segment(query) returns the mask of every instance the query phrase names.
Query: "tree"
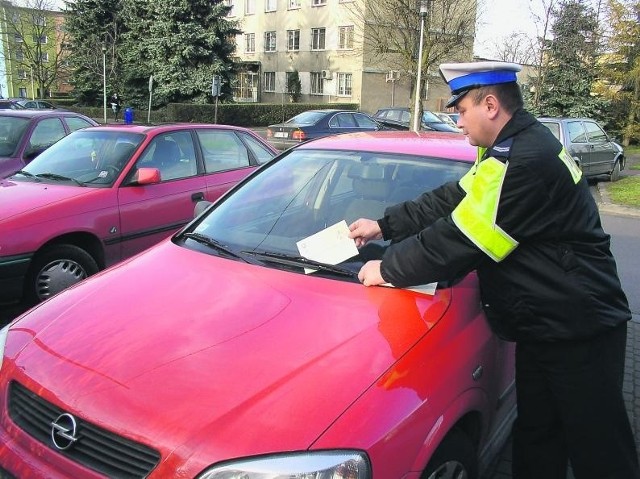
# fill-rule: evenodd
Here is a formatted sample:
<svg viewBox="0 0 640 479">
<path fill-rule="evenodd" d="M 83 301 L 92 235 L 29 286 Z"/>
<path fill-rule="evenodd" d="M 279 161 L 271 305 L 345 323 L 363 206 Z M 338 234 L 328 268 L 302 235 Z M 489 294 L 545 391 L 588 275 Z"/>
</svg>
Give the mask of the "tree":
<svg viewBox="0 0 640 479">
<path fill-rule="evenodd" d="M 60 23 L 54 14 L 52 2 L 48 0 L 28 0 L 21 6 L 16 6 L 8 2 L 3 2 L 4 14 L 4 20 L 1 33 L 7 40 L 8 44 L 4 51 L 6 57 L 4 62 L 8 69 L 8 74 L 25 81 L 25 85 L 32 83 L 37 89 L 37 96 L 46 96 L 51 90 L 66 75 L 65 58 L 67 52 L 65 48 L 66 36 L 65 30 L 58 27 Z"/>
<path fill-rule="evenodd" d="M 299 101 L 301 94 L 301 82 L 298 71 L 295 70 L 287 75 L 287 91 L 290 97 L 291 101 L 295 103 Z"/>
<path fill-rule="evenodd" d="M 223 78 L 222 98 L 230 96 L 230 77 L 235 72 L 231 58 L 236 46 L 229 39 L 240 33 L 237 22 L 226 19 L 229 8 L 222 0 L 156 0 L 142 2 L 138 0 L 122 0 L 123 13 L 127 30 L 124 34 L 121 56 L 128 91 L 123 93 L 130 102 L 139 107 L 145 104 L 148 97 L 148 76 L 153 75 L 155 86 L 153 96 L 156 105 L 163 105 L 169 102 L 192 101 L 211 101 L 211 84 L 214 73 Z"/>
<path fill-rule="evenodd" d="M 547 46 L 544 69 L 544 78 L 540 86 L 538 103 L 534 111 L 539 114 L 550 116 L 564 116 L 577 117 L 586 116 L 598 119 L 603 118 L 606 102 L 600 97 L 592 96 L 592 90 L 596 76 L 596 63 L 598 28 L 597 18 L 592 9 L 584 4 L 582 0 L 565 0 L 559 3 L 558 8 L 553 11 L 554 21 L 552 28 L 553 39 L 546 42 Z"/>
<path fill-rule="evenodd" d="M 600 64 L 602 81 L 598 86 L 598 90 L 612 102 L 613 108 L 609 109 L 613 130 L 621 132 L 623 137 L 623 143 L 626 147 L 633 141 L 640 141 L 640 3 L 637 1 L 609 0 L 607 7 L 609 28 L 604 33 L 604 43 L 606 47 L 606 52 L 602 57 Z"/>
<path fill-rule="evenodd" d="M 360 33 L 363 49 L 368 55 L 365 59 L 365 63 L 377 66 L 383 65 L 390 70 L 400 71 L 412 79 L 411 89 L 414 100 L 416 95 L 417 65 L 421 21 L 420 10 L 420 0 L 361 0 L 350 4 L 351 12 L 356 19 L 355 23 L 365 25 Z M 424 84 L 428 81 L 430 72 L 436 71 L 440 63 L 447 61 L 469 61 L 472 57 L 476 9 L 476 0 L 424 0 L 428 8 L 425 18 L 425 28 L 421 73 L 421 79 Z M 425 91 L 422 84 L 419 91 Z"/>
<path fill-rule="evenodd" d="M 122 87 L 119 65 L 119 55 L 121 43 L 121 33 L 124 28 L 119 12 L 122 6 L 120 0 L 76 0 L 66 2 L 66 22 L 65 27 L 69 38 L 70 50 L 69 61 L 73 68 L 71 82 L 74 86 L 74 94 L 81 105 L 101 104 L 103 96 L 103 82 L 106 69 L 107 92 L 113 92 L 120 91 Z"/>
<path fill-rule="evenodd" d="M 496 54 L 496 60 L 521 64 L 533 64 L 536 60 L 537 44 L 527 34 L 515 32 L 509 35 L 505 40 L 498 43 L 494 43 L 493 47 Z"/>
</svg>

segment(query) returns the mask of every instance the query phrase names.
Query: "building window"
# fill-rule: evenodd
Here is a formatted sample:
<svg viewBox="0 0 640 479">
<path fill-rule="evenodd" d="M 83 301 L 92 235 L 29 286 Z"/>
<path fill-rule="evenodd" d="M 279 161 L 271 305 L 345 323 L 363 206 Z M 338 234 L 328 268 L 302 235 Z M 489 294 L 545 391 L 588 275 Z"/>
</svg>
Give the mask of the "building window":
<svg viewBox="0 0 640 479">
<path fill-rule="evenodd" d="M 49 61 L 49 59 L 48 52 L 43 52 L 40 54 L 40 58 L 41 62 L 45 62 L 45 63 Z"/>
<path fill-rule="evenodd" d="M 312 31 L 312 50 L 325 50 L 325 40 L 326 28 L 313 28 Z"/>
<path fill-rule="evenodd" d="M 19 49 L 15 51 L 15 59 L 16 61 L 20 61 L 24 60 L 24 54 L 22 50 L 20 49 Z"/>
<path fill-rule="evenodd" d="M 255 53 L 255 33 L 247 33 L 249 34 L 245 34 L 245 52 L 248 53 Z"/>
<path fill-rule="evenodd" d="M 20 87 L 19 90 L 18 94 L 19 98 L 27 98 L 27 88 L 25 87 Z"/>
<path fill-rule="evenodd" d="M 38 35 L 32 35 L 33 43 L 45 44 L 48 43 L 48 40 L 46 35 L 36 36 Z"/>
<path fill-rule="evenodd" d="M 312 0 L 312 5 L 315 6 L 319 6 L 326 5 L 326 0 Z"/>
<path fill-rule="evenodd" d="M 248 15 L 255 14 L 255 0 L 245 0 L 245 15 Z"/>
<path fill-rule="evenodd" d="M 349 49 L 353 49 L 354 26 L 343 26 L 339 28 L 339 49 L 345 50 Z"/>
<path fill-rule="evenodd" d="M 270 32 L 265 32 L 264 41 L 264 51 L 267 52 L 275 52 L 276 50 L 276 32 L 274 31 L 268 31 Z"/>
<path fill-rule="evenodd" d="M 46 18 L 42 15 L 34 15 L 33 17 L 33 21 L 35 26 L 45 27 L 46 25 Z"/>
<path fill-rule="evenodd" d="M 27 75 L 26 70 L 20 69 L 22 70 L 18 70 L 17 73 L 18 79 L 23 80 L 27 79 Z"/>
<path fill-rule="evenodd" d="M 301 1 L 299 0 L 288 0 L 288 9 L 297 9 L 301 8 Z"/>
<path fill-rule="evenodd" d="M 265 0 L 265 12 L 272 12 L 277 10 L 277 0 Z"/>
<path fill-rule="evenodd" d="M 274 72 L 264 72 L 264 79 L 263 83 L 265 92 L 275 92 L 276 90 L 276 73 Z"/>
<path fill-rule="evenodd" d="M 352 74 L 348 73 L 338 73 L 338 96 L 352 96 Z"/>
<path fill-rule="evenodd" d="M 325 92 L 323 90 L 324 84 L 324 80 L 322 76 L 322 72 L 311 72 L 310 76 L 311 82 L 311 89 L 310 93 L 313 95 L 321 95 Z"/>
<path fill-rule="evenodd" d="M 235 15 L 235 0 L 223 0 L 225 1 L 225 5 L 229 8 L 227 15 L 227 17 L 234 17 Z"/>
<path fill-rule="evenodd" d="M 14 42 L 18 43 L 22 43 L 23 41 L 22 35 L 19 33 L 15 33 L 14 36 Z"/>
<path fill-rule="evenodd" d="M 300 30 L 287 30 L 287 51 L 298 51 L 300 48 Z"/>
</svg>

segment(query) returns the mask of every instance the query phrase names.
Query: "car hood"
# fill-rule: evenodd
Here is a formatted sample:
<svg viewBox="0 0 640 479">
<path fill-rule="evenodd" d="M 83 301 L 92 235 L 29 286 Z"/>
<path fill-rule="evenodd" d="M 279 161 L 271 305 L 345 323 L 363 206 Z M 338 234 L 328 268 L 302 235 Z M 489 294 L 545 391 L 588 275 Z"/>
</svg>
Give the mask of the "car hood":
<svg viewBox="0 0 640 479">
<path fill-rule="evenodd" d="M 27 181 L 13 181 L 9 179 L 5 179 L 0 182 L 0 222 L 25 213 L 32 212 L 75 198 L 93 194 L 101 189 L 95 188 Z M 82 211 L 70 211 L 57 209 L 66 216 L 70 214 L 77 214 Z M 50 216 L 42 219 L 51 220 Z"/>
<path fill-rule="evenodd" d="M 451 292 L 445 289 L 432 296 L 384 287 L 366 288 L 359 284 L 280 271 L 194 252 L 165 241 L 152 249 L 66 291 L 28 313 L 12 327 L 6 355 L 15 357 L 15 373 L 20 381 L 66 411 L 160 449 L 164 457 L 172 454 L 182 461 L 201 461 L 198 467 L 231 457 L 308 448 L 346 409 L 434 325 L 447 309 Z"/>
</svg>

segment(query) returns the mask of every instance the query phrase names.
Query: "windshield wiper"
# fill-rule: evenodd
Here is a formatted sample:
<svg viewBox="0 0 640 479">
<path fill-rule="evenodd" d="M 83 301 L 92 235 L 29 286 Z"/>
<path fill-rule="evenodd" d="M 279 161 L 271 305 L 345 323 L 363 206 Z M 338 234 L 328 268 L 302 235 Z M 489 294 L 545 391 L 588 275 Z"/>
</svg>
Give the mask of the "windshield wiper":
<svg viewBox="0 0 640 479">
<path fill-rule="evenodd" d="M 74 178 L 68 177 L 54 173 L 53 173 L 47 172 L 49 173 L 43 173 L 35 175 L 36 177 L 50 179 L 60 181 L 70 181 L 74 182 L 78 185 L 83 187 L 86 186 L 84 183 Z"/>
<path fill-rule="evenodd" d="M 227 246 L 216 240 L 210 237 L 200 233 L 194 232 L 187 232 L 182 234 L 183 237 L 191 239 L 232 257 L 243 260 L 245 262 L 250 263 L 250 261 L 242 254 L 232 250 Z"/>
<path fill-rule="evenodd" d="M 22 170 L 20 170 L 16 172 L 11 176 L 15 175 L 20 174 L 27 177 L 32 178 L 38 181 L 40 181 L 35 175 L 29 172 Z"/>
<path fill-rule="evenodd" d="M 341 266 L 327 264 L 313 260 L 300 256 L 283 253 L 246 251 L 243 251 L 243 254 L 255 256 L 269 261 L 291 266 L 303 267 L 337 274 L 348 277 L 357 278 L 358 273 Z"/>
</svg>

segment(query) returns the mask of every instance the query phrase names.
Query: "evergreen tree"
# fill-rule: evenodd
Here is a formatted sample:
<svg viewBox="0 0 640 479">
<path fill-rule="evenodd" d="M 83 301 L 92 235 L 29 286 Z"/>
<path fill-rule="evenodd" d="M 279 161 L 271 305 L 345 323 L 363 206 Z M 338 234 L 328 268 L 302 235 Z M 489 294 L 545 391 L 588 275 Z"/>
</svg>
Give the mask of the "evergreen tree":
<svg viewBox="0 0 640 479">
<path fill-rule="evenodd" d="M 71 82 L 74 86 L 74 93 L 79 103 L 85 105 L 100 105 L 103 100 L 103 79 L 105 66 L 108 95 L 121 89 L 121 80 L 119 74 L 119 45 L 123 24 L 118 12 L 121 12 L 121 0 L 74 0 L 66 2 L 66 13 L 65 28 L 69 39 L 70 49 L 69 61 L 72 68 Z"/>
<path fill-rule="evenodd" d="M 149 77 L 153 76 L 153 99 L 155 107 L 170 102 L 195 101 L 205 102 L 211 100 L 211 82 L 214 74 L 220 75 L 223 80 L 222 98 L 230 96 L 230 77 L 233 72 L 233 64 L 231 57 L 236 45 L 229 39 L 240 33 L 237 22 L 232 22 L 225 17 L 230 8 L 220 0 L 121 0 L 128 30 L 124 37 L 122 52 L 127 90 L 124 94 L 131 104 L 140 107 L 147 104 Z"/>
<path fill-rule="evenodd" d="M 584 0 L 564 0 L 554 12 L 554 22 L 552 28 L 553 39 L 548 41 L 544 72 L 544 80 L 542 84 L 536 113 L 547 116 L 589 117 L 599 119 L 603 117 L 606 104 L 604 99 L 591 95 L 596 75 L 596 62 L 598 30 L 597 18 L 592 9 L 584 4 Z"/>
</svg>

